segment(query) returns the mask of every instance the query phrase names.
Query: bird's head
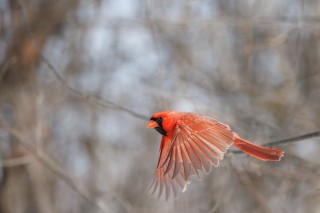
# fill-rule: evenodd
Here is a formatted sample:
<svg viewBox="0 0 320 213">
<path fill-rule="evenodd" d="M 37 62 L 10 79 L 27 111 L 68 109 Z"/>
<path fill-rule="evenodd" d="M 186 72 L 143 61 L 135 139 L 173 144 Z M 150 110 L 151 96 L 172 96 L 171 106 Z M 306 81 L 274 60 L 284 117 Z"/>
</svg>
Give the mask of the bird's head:
<svg viewBox="0 0 320 213">
<path fill-rule="evenodd" d="M 152 115 L 149 122 L 146 127 L 149 128 L 153 128 L 157 130 L 160 134 L 164 136 L 168 136 L 168 132 L 171 130 L 172 130 L 173 121 L 175 120 L 173 115 L 176 113 L 172 111 L 162 111 L 164 112 L 159 112 Z"/>
</svg>

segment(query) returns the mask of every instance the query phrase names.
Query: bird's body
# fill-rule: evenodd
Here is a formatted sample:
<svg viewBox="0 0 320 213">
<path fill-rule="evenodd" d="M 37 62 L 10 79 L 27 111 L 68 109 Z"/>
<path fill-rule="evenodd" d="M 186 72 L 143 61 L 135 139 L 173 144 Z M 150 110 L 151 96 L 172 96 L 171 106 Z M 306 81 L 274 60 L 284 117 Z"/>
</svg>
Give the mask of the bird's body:
<svg viewBox="0 0 320 213">
<path fill-rule="evenodd" d="M 206 174 L 210 172 L 212 166 L 217 167 L 220 160 L 222 160 L 225 152 L 232 145 L 254 157 L 266 161 L 279 161 L 284 154 L 281 150 L 264 147 L 254 144 L 241 138 L 231 130 L 229 126 L 207 116 L 188 112 L 163 111 L 152 115 L 147 126 L 149 128 L 154 128 L 162 135 L 162 139 L 160 147 L 160 155 L 155 174 L 151 187 L 152 193 L 154 193 L 158 190 L 159 197 L 164 193 L 167 199 L 172 192 L 175 197 L 181 191 L 186 190 L 186 185 L 189 181 L 191 176 L 195 175 L 200 179 L 199 170 L 203 170 Z"/>
</svg>

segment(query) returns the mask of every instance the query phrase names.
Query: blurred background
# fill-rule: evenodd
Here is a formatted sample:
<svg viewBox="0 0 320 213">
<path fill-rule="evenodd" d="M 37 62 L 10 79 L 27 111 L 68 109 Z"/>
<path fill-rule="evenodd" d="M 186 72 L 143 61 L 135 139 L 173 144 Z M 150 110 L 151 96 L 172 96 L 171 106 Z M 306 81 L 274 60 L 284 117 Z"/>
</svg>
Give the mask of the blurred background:
<svg viewBox="0 0 320 213">
<path fill-rule="evenodd" d="M 258 144 L 292 137 L 320 130 L 320 2 L 316 0 L 273 0 L 265 1 L 243 0 L 130 0 L 73 0 L 65 1 L 25 0 L 0 0 L 0 126 L 0 213 L 54 212 L 130 212 L 140 213 L 159 212 L 185 213 L 202 212 L 320 212 L 320 138 L 315 138 L 278 146 L 286 152 L 286 156 L 278 163 L 262 162 L 242 154 L 226 156 L 219 166 L 200 182 L 193 180 L 184 194 L 167 202 L 151 197 L 148 188 L 156 167 L 161 136 L 156 131 L 145 128 L 148 119 L 154 112 L 170 109 L 180 111 L 190 111 L 207 115 L 228 124 L 241 136 Z"/>
</svg>

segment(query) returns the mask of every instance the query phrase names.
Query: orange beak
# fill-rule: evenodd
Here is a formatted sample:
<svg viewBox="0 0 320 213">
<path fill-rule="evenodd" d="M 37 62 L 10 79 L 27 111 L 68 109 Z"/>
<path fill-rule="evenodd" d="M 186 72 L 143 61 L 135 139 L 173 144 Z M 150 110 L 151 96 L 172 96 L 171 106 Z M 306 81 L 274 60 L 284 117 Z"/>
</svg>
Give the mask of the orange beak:
<svg viewBox="0 0 320 213">
<path fill-rule="evenodd" d="M 150 120 L 146 127 L 147 128 L 154 128 L 158 127 L 158 125 L 155 121 L 151 120 Z"/>
</svg>

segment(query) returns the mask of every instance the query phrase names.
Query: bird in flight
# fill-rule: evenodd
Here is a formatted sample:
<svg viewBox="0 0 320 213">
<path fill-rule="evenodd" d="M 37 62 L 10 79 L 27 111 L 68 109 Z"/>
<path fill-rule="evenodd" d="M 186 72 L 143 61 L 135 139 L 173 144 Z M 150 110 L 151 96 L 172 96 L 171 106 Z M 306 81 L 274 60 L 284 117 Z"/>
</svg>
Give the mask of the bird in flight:
<svg viewBox="0 0 320 213">
<path fill-rule="evenodd" d="M 160 155 L 154 177 L 150 187 L 152 194 L 157 194 L 160 198 L 164 193 L 166 201 L 172 193 L 175 198 L 181 190 L 183 193 L 192 176 L 196 176 L 200 180 L 199 170 L 203 170 L 207 175 L 210 171 L 212 166 L 217 167 L 222 159 L 228 148 L 233 145 L 240 150 L 254 157 L 263 161 L 279 161 L 284 155 L 284 151 L 276 149 L 260 146 L 243 139 L 231 130 L 229 126 L 207 116 L 188 112 L 163 111 L 153 114 L 146 128 L 153 128 L 159 132 L 162 136 L 160 147 Z"/>
</svg>

